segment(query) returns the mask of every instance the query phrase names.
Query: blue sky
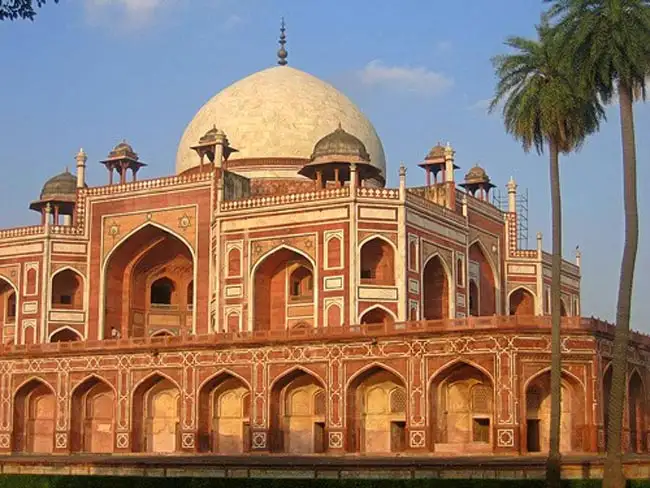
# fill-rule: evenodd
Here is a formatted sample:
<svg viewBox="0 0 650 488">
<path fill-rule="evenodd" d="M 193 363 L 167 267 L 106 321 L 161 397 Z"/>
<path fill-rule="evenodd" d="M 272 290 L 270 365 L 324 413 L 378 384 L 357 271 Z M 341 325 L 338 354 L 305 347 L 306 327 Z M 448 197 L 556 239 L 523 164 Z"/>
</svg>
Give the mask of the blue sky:
<svg viewBox="0 0 650 488">
<path fill-rule="evenodd" d="M 44 181 L 69 165 L 72 171 L 76 151 L 83 146 L 89 156 L 88 183 L 104 184 L 107 180 L 104 168 L 97 163 L 124 137 L 150 166 L 141 173 L 142 178 L 172 174 L 177 145 L 187 123 L 205 101 L 232 82 L 275 63 L 279 18 L 286 17 L 290 64 L 334 84 L 360 106 L 377 127 L 388 157 L 389 184 L 395 184 L 400 161 L 409 167 L 408 184 L 423 184 L 423 175 L 415 165 L 437 141 L 451 141 L 457 152 L 460 178 L 474 163 L 481 163 L 501 188 L 512 175 L 529 194 L 530 246 L 535 246 L 535 232 L 543 231 L 545 248 L 551 249 L 547 157 L 523 153 L 520 146 L 504 132 L 499 115 L 487 115 L 485 108 L 495 84 L 490 58 L 504 51 L 503 41 L 507 35 L 532 35 L 543 6 L 541 0 L 372 1 L 368 0 L 318 2 L 255 0 L 62 0 L 59 5 L 48 4 L 33 21 L 0 24 L 0 119 L 2 176 L 0 186 L 3 208 L 0 227 L 38 223 L 38 216 L 28 210 L 28 202 L 36 198 Z M 572 260 L 576 244 L 583 252 L 583 314 L 614 319 L 622 242 L 622 191 L 620 141 L 617 106 L 612 106 L 600 133 L 591 137 L 581 152 L 562 159 L 565 255 Z M 650 175 L 650 146 L 644 136 L 650 128 L 650 109 L 641 103 L 635 106 L 639 173 L 640 242 L 632 326 L 650 333 L 650 299 L 650 253 L 645 239 L 650 228 L 650 203 L 645 189 Z"/>
</svg>

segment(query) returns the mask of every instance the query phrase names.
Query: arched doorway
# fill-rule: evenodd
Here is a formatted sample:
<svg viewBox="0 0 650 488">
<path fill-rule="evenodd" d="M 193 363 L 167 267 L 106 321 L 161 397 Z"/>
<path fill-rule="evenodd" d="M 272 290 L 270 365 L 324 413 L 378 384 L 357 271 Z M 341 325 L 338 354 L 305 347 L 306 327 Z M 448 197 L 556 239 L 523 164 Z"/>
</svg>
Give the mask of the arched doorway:
<svg viewBox="0 0 650 488">
<path fill-rule="evenodd" d="M 364 312 L 360 320 L 361 324 L 390 324 L 394 323 L 394 316 L 385 309 L 381 307 L 374 307 Z"/>
<path fill-rule="evenodd" d="M 82 310 L 84 307 L 83 298 L 83 280 L 81 276 L 73 270 L 68 268 L 58 272 L 54 276 L 52 280 L 52 309 Z"/>
<path fill-rule="evenodd" d="M 509 309 L 510 315 L 529 316 L 535 315 L 535 302 L 533 294 L 525 288 L 518 288 L 510 294 L 509 303 Z"/>
<path fill-rule="evenodd" d="M 326 404 L 324 386 L 316 377 L 302 370 L 295 370 L 282 377 L 274 383 L 271 392 L 271 447 L 273 451 L 280 452 L 304 454 L 309 453 L 320 453 L 325 451 L 325 426 Z"/>
<path fill-rule="evenodd" d="M 426 320 L 437 320 L 444 319 L 449 317 L 449 293 L 448 276 L 440 256 L 434 256 L 426 262 L 423 271 L 423 278 L 422 282 L 423 290 L 423 318 Z"/>
<path fill-rule="evenodd" d="M 406 388 L 403 381 L 395 374 L 386 369 L 376 365 L 358 375 L 350 382 L 346 395 L 348 435 L 348 450 L 354 452 L 372 453 L 377 454 L 403 451 L 406 447 L 406 429 L 407 407 Z"/>
<path fill-rule="evenodd" d="M 74 389 L 72 394 L 71 439 L 71 451 L 76 452 L 108 453 L 113 452 L 114 420 L 114 412 L 115 398 L 113 389 L 104 381 L 94 376 L 87 379 Z"/>
<path fill-rule="evenodd" d="M 54 437 L 56 414 L 56 400 L 54 392 L 50 386 L 37 379 L 33 379 L 20 387 L 14 397 L 13 447 L 15 452 L 40 453 L 52 453 L 54 448 Z"/>
<path fill-rule="evenodd" d="M 551 403 L 550 378 L 550 371 L 545 371 L 534 378 L 529 382 L 525 390 L 526 446 L 528 452 L 548 452 L 549 448 L 550 417 Z M 560 452 L 582 451 L 584 447 L 581 439 L 582 435 L 578 436 L 574 434 L 585 430 L 584 388 L 575 378 L 563 372 L 561 382 L 561 409 Z"/>
<path fill-rule="evenodd" d="M 431 381 L 430 393 L 432 436 L 435 452 L 491 452 L 493 443 L 494 387 L 492 380 L 486 373 L 474 366 L 463 362 L 457 362 L 435 375 Z"/>
<path fill-rule="evenodd" d="M 159 374 L 154 374 L 141 383 L 136 389 L 133 394 L 132 439 L 133 451 L 138 452 L 170 453 L 176 451 L 178 447 L 180 412 L 180 392 L 176 385 L 169 379 Z"/>
<path fill-rule="evenodd" d="M 630 433 L 630 450 L 633 452 L 645 452 L 646 417 L 648 408 L 646 400 L 644 385 L 638 372 L 634 371 L 630 377 L 628 385 L 628 429 Z"/>
<path fill-rule="evenodd" d="M 473 281 L 478 295 L 476 315 L 481 316 L 490 316 L 496 314 L 496 283 L 495 272 L 480 243 L 476 242 L 469 247 L 469 273 L 471 281 Z"/>
<path fill-rule="evenodd" d="M 394 248 L 388 241 L 378 237 L 366 241 L 361 247 L 360 252 L 360 278 L 362 284 L 368 284 L 394 286 L 395 282 Z"/>
<path fill-rule="evenodd" d="M 266 257 L 255 268 L 253 281 L 254 287 L 253 331 L 282 330 L 291 328 L 299 322 L 305 322 L 313 326 L 315 297 L 314 288 L 314 270 L 311 262 L 303 255 L 295 251 L 282 247 Z"/>
<path fill-rule="evenodd" d="M 192 308 L 187 302 L 187 295 L 185 291 L 193 279 L 193 259 L 190 249 L 181 239 L 162 229 L 153 225 L 146 225 L 118 245 L 109 257 L 105 267 L 104 310 L 104 319 L 103 328 L 104 338 L 111 338 L 111 330 L 116 329 L 121 337 L 138 337 L 151 336 L 163 328 L 169 330 L 176 334 L 192 328 L 193 315 Z"/>
<path fill-rule="evenodd" d="M 247 452 L 250 448 L 250 414 L 251 402 L 249 388 L 242 380 L 228 373 L 222 373 L 212 378 L 203 385 L 199 392 L 199 451 L 204 452 L 216 452 L 224 454 L 233 454 Z"/>
<path fill-rule="evenodd" d="M 8 344 L 13 343 L 16 339 L 16 335 L 17 299 L 16 290 L 10 282 L 0 277 L 0 329 L 2 344 Z"/>
</svg>

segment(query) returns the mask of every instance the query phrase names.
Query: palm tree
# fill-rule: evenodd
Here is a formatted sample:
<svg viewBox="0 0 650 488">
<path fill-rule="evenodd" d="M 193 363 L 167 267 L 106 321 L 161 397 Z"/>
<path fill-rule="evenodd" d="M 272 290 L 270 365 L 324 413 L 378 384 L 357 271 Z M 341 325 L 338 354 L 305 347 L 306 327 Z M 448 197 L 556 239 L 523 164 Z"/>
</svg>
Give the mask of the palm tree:
<svg viewBox="0 0 650 488">
<path fill-rule="evenodd" d="M 602 100 L 608 102 L 618 96 L 621 126 L 623 158 L 623 185 L 625 224 L 625 240 L 620 274 L 613 356 L 612 386 L 609 401 L 609 415 L 604 486 L 608 488 L 623 487 L 625 482 L 622 470 L 621 439 L 622 435 L 624 402 L 626 386 L 627 352 L 633 283 L 638 243 L 638 223 L 635 137 L 633 111 L 634 98 L 645 98 L 645 80 L 650 68 L 650 0 L 545 0 L 552 3 L 548 15 L 557 20 L 556 30 L 564 39 L 565 51 L 578 69 L 582 83 L 597 90 Z"/>
<path fill-rule="evenodd" d="M 519 37 L 509 37 L 505 43 L 516 53 L 498 56 L 493 59 L 498 82 L 490 108 L 491 112 L 503 101 L 502 113 L 506 130 L 522 143 L 523 148 L 527 153 L 534 147 L 540 155 L 547 145 L 550 158 L 550 174 L 552 221 L 552 275 L 551 298 L 552 332 L 550 449 L 547 465 L 547 485 L 553 487 L 560 487 L 560 426 L 561 364 L 560 331 L 561 292 L 560 288 L 562 236 L 559 154 L 578 150 L 588 135 L 598 129 L 600 119 L 605 116 L 601 104 L 593 92 L 582 91 L 575 79 L 575 73 L 562 55 L 558 39 L 543 18 L 541 25 L 537 27 L 538 39 L 532 40 Z"/>
</svg>

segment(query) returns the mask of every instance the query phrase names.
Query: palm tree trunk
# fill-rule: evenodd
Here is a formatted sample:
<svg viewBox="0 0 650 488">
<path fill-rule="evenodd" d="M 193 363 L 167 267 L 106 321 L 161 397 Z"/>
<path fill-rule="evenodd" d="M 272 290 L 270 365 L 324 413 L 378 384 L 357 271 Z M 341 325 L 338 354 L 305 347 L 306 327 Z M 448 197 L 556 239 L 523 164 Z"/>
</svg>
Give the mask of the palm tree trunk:
<svg viewBox="0 0 650 488">
<path fill-rule="evenodd" d="M 552 212 L 552 264 L 551 307 L 552 320 L 551 329 L 551 417 L 550 421 L 549 454 L 547 462 L 546 480 L 548 488 L 559 488 L 561 476 L 560 451 L 561 393 L 561 337 L 560 322 L 561 300 L 561 250 L 562 238 L 561 203 L 559 161 L 559 152 L 558 145 L 553 140 L 549 141 L 550 167 L 551 204 Z"/>
<path fill-rule="evenodd" d="M 625 488 L 625 483 L 622 464 L 622 438 L 624 407 L 626 392 L 627 355 L 633 282 L 638 243 L 638 221 L 635 136 L 634 127 L 632 85 L 621 80 L 618 85 L 623 155 L 623 187 L 625 222 L 625 239 L 620 276 L 613 355 L 612 383 L 609 401 L 608 439 L 604 478 L 604 488 Z"/>
</svg>

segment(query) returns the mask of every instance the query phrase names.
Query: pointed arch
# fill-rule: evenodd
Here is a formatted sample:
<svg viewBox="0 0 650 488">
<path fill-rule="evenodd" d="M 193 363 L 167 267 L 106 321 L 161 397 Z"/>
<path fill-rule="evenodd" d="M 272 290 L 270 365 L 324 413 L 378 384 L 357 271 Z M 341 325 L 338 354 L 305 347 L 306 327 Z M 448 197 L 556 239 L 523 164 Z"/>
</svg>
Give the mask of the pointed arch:
<svg viewBox="0 0 650 488">
<path fill-rule="evenodd" d="M 358 317 L 358 323 L 364 323 L 363 321 L 366 316 L 374 311 L 382 311 L 389 322 L 393 323 L 397 321 L 396 315 L 389 309 L 383 305 L 379 304 L 376 304 L 369 307 L 360 313 Z M 366 322 L 369 323 L 379 323 L 377 322 Z"/>
<path fill-rule="evenodd" d="M 489 306 L 485 303 L 483 308 L 479 311 L 481 315 L 490 315 L 499 314 L 501 310 L 501 301 L 500 297 L 501 295 L 500 276 L 499 269 L 491 254 L 487 249 L 485 245 L 479 238 L 476 238 L 468 244 L 468 258 L 471 259 L 471 251 L 473 246 L 477 247 L 490 270 L 492 281 L 491 285 L 493 290 L 492 293 L 486 291 L 482 296 L 484 302 L 489 302 Z M 483 276 L 485 270 L 483 268 L 481 273 Z M 491 294 L 494 298 L 489 300 Z"/>
<path fill-rule="evenodd" d="M 113 452 L 113 441 L 115 417 L 116 391 L 112 384 L 100 376 L 92 373 L 82 380 L 71 392 L 70 433 L 70 446 L 72 452 L 99 452 L 108 453 Z"/>
<path fill-rule="evenodd" d="M 132 448 L 134 452 L 174 452 L 179 448 L 180 396 L 181 389 L 177 382 L 167 375 L 159 371 L 154 371 L 135 384 L 131 394 L 131 407 L 132 411 L 131 422 Z"/>
<path fill-rule="evenodd" d="M 522 423 L 522 437 L 528 452 L 546 452 L 548 448 L 548 437 L 550 417 L 550 367 L 542 369 L 523 382 L 523 389 L 524 397 L 521 403 L 522 418 L 526 421 Z M 564 369 L 561 373 L 561 399 L 562 417 L 560 446 L 561 452 L 580 451 L 585 448 L 585 439 L 575 434 L 585 429 L 588 421 L 588 413 L 585 407 L 586 401 L 586 389 L 584 383 L 575 375 Z"/>
<path fill-rule="evenodd" d="M 48 337 L 48 342 L 52 343 L 55 342 L 64 342 L 83 341 L 84 337 L 78 331 L 73 328 L 69 326 L 62 326 L 57 329 L 51 333 Z"/>
<path fill-rule="evenodd" d="M 422 285 L 421 304 L 422 316 L 424 320 L 435 320 L 446 319 L 452 317 L 454 308 L 453 291 L 455 289 L 452 271 L 441 254 L 436 252 L 426 258 L 422 266 L 420 279 Z M 440 270 L 444 273 L 443 282 L 440 284 L 441 278 L 435 269 L 431 269 L 436 263 L 440 266 Z M 441 286 L 442 290 L 438 290 Z"/>
<path fill-rule="evenodd" d="M 374 234 L 365 238 L 359 243 L 357 253 L 357 262 L 359 263 L 360 275 L 359 277 L 361 281 L 371 284 L 394 286 L 395 284 L 397 272 L 396 265 L 396 257 L 398 254 L 397 246 L 383 235 L 379 234 Z M 373 253 L 373 242 L 376 242 L 379 247 L 375 246 Z"/>
<path fill-rule="evenodd" d="M 116 272 L 121 274 L 119 278 L 120 284 L 119 296 L 123 292 L 125 273 L 131 273 L 133 267 L 135 266 L 167 238 L 173 242 L 177 241 L 191 262 L 191 280 L 196 284 L 198 275 L 196 249 L 185 237 L 164 225 L 154 222 L 148 221 L 130 231 L 119 240 L 110 250 L 102 260 L 100 277 L 99 321 L 98 334 L 100 338 L 107 338 L 107 308 L 108 292 L 107 294 L 109 267 L 112 262 L 132 240 L 136 236 L 142 232 L 150 232 L 154 238 L 158 232 L 158 239 L 151 245 L 146 244 L 127 249 L 126 256 L 119 257 L 124 261 Z M 145 316 L 144 318 L 138 318 L 138 321 L 145 321 L 145 323 L 138 323 L 138 332 L 128 331 L 128 335 L 146 335 L 139 328 L 146 329 L 146 316 L 138 310 L 133 312 L 134 320 L 130 320 L 132 304 L 126 303 L 127 311 L 123 310 L 123 305 L 115 305 L 117 312 L 112 312 L 120 315 L 119 322 L 126 323 L 136 322 L 135 317 Z M 196 314 L 192 309 L 192 331 L 196 332 Z M 193 304 L 196 304 L 197 292 L 197 287 L 193 288 Z M 184 315 L 179 322 L 185 324 Z M 122 336 L 127 336 L 126 331 L 122 331 Z M 122 302 L 122 297 L 118 296 L 118 300 Z M 114 318 L 117 323 L 118 318 Z"/>
<path fill-rule="evenodd" d="M 11 341 L 16 344 L 20 341 L 25 342 L 19 336 L 21 329 L 18 325 L 18 318 L 20 307 L 20 293 L 18 293 L 18 287 L 8 278 L 1 274 L 0 279 L 0 338 L 2 344 L 6 344 Z"/>
<path fill-rule="evenodd" d="M 508 311 L 509 315 L 536 315 L 537 307 L 537 296 L 530 288 L 524 285 L 519 285 L 509 292 L 508 297 Z"/>
<path fill-rule="evenodd" d="M 431 429 L 432 446 L 439 445 L 455 446 L 454 450 L 467 451 L 465 450 L 491 452 L 493 444 L 494 407 L 496 395 L 494 377 L 491 372 L 473 361 L 463 358 L 458 358 L 448 362 L 433 373 L 428 382 L 429 411 L 427 412 Z M 445 450 L 452 449 L 448 446 Z"/>
<path fill-rule="evenodd" d="M 265 298 L 257 288 L 263 289 L 270 293 L 271 280 L 277 281 L 276 285 L 281 291 L 275 296 L 276 300 L 282 297 L 285 307 L 276 306 L 277 310 L 283 309 L 283 328 L 287 327 L 290 318 L 286 314 L 286 304 L 289 300 L 288 294 L 289 290 L 288 281 L 288 275 L 283 281 L 281 276 L 266 276 L 257 278 L 264 264 L 270 263 L 269 259 L 277 254 L 281 258 L 276 268 L 284 266 L 286 271 L 291 254 L 296 255 L 300 258 L 304 259 L 309 266 L 304 266 L 311 271 L 313 278 L 312 315 L 312 320 L 314 328 L 318 323 L 319 307 L 314 306 L 319 302 L 319 268 L 314 260 L 308 253 L 287 244 L 279 244 L 259 257 L 251 269 L 248 282 L 248 331 L 253 332 L 255 322 L 260 322 L 257 315 L 261 312 L 264 316 L 263 328 L 268 321 L 270 326 L 270 318 L 266 319 L 266 315 L 270 316 L 272 304 L 269 297 Z M 257 282 L 263 279 L 263 284 Z M 286 251 L 285 255 L 278 254 Z"/>
<path fill-rule="evenodd" d="M 306 453 L 323 452 L 325 448 L 324 432 L 325 428 L 325 412 L 317 411 L 315 400 L 317 394 L 326 392 L 326 384 L 318 374 L 308 368 L 300 366 L 294 366 L 280 374 L 272 383 L 269 388 L 271 400 L 269 404 L 270 434 L 270 446 L 272 451 L 277 452 Z"/>
<path fill-rule="evenodd" d="M 13 450 L 17 452 L 44 453 L 52 453 L 54 448 L 54 437 L 57 406 L 55 389 L 45 380 L 37 376 L 32 376 L 15 389 L 13 396 Z"/>
<path fill-rule="evenodd" d="M 393 409 L 391 403 L 392 394 L 397 389 L 406 393 L 406 383 L 402 375 L 385 364 L 374 362 L 355 373 L 346 383 L 345 395 L 346 399 L 345 403 L 347 423 L 347 449 L 352 452 L 385 453 L 402 451 L 405 447 L 406 441 L 406 420 L 409 413 L 408 402 L 405 409 Z"/>
<path fill-rule="evenodd" d="M 223 368 L 202 382 L 198 390 L 198 446 L 200 452 L 214 452 L 235 454 L 248 451 L 250 444 L 250 430 L 251 390 L 250 384 L 246 379 L 230 370 Z"/>
</svg>

